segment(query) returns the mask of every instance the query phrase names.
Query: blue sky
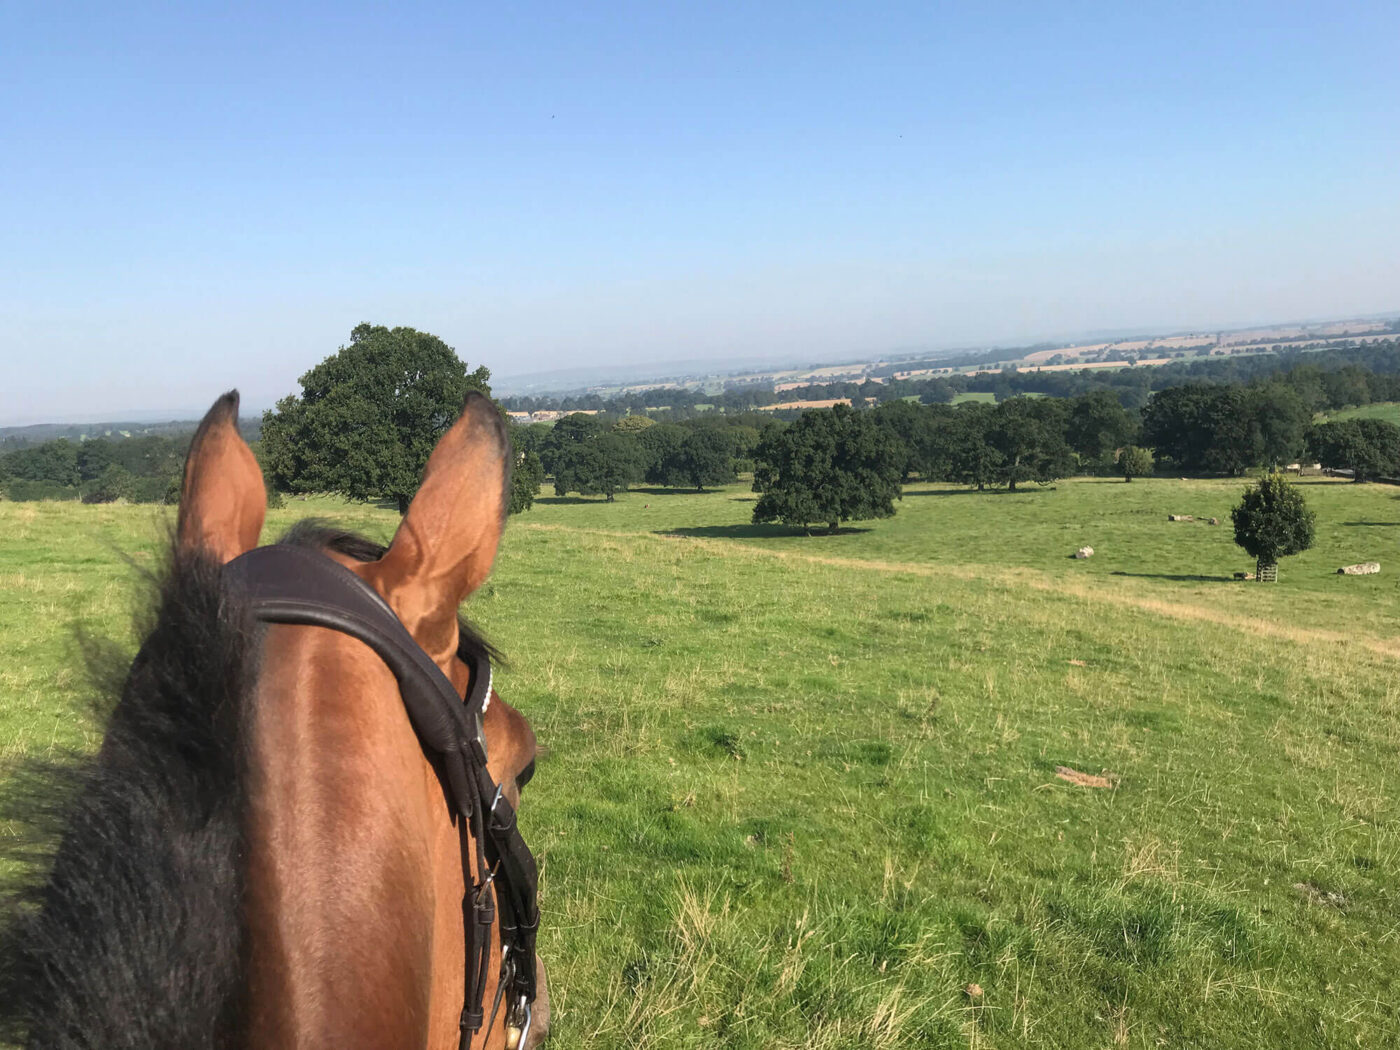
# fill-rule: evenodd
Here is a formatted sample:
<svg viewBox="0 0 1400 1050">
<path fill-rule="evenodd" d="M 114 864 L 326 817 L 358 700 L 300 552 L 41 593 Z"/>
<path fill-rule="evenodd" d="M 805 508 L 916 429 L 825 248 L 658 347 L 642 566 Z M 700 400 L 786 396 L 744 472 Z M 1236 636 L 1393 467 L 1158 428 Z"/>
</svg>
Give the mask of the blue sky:
<svg viewBox="0 0 1400 1050">
<path fill-rule="evenodd" d="M 341 345 L 356 322 L 407 324 L 442 335 L 467 361 L 506 375 L 577 365 L 795 355 L 815 360 L 914 348 L 1009 342 L 1106 328 L 1214 326 L 1400 309 L 1400 4 L 578 4 L 35 4 L 0 1 L 0 423 L 202 405 L 233 384 L 258 406 L 296 389 L 296 377 Z"/>
</svg>

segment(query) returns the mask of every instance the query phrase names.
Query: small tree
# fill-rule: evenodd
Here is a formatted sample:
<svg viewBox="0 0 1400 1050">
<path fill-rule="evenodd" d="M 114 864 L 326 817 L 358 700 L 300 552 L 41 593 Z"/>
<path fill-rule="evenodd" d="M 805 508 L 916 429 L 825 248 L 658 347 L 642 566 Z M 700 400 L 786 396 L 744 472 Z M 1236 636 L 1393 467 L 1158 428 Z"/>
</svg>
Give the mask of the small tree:
<svg viewBox="0 0 1400 1050">
<path fill-rule="evenodd" d="M 1154 468 L 1154 460 L 1152 452 L 1148 449 L 1133 445 L 1127 445 L 1120 451 L 1118 459 L 1119 468 L 1124 477 L 1125 482 L 1131 482 L 1133 478 L 1151 474 Z"/>
<path fill-rule="evenodd" d="M 1231 511 L 1236 543 L 1256 559 L 1256 578 L 1264 579 L 1266 569 L 1276 566 L 1279 558 L 1299 553 L 1310 548 L 1314 540 L 1315 514 L 1306 507 L 1302 493 L 1281 474 L 1274 472 L 1263 478 L 1254 486 L 1246 490 L 1240 503 Z"/>
<path fill-rule="evenodd" d="M 90 504 L 114 502 L 121 499 L 133 500 L 136 493 L 136 478 L 122 466 L 112 463 L 103 470 L 98 478 L 83 485 L 81 489 L 82 502 Z"/>
</svg>

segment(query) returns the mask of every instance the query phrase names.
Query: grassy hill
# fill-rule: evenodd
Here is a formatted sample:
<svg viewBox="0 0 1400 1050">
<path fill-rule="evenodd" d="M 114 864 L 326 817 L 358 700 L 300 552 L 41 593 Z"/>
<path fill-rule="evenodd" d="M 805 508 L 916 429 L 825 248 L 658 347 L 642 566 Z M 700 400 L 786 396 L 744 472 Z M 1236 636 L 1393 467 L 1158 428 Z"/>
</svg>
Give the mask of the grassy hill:
<svg viewBox="0 0 1400 1050">
<path fill-rule="evenodd" d="M 1357 419 L 1368 418 L 1380 419 L 1400 426 L 1400 403 L 1394 402 L 1379 402 L 1363 406 L 1343 410 L 1330 414 L 1329 418 L 1335 420 Z"/>
<path fill-rule="evenodd" d="M 1400 734 L 1400 591 L 1389 555 L 1400 532 L 1400 489 L 1307 479 L 1303 490 L 1319 514 L 1318 549 L 1283 562 L 1278 585 L 1234 583 L 1231 573 L 1252 567 L 1232 541 L 1228 515 L 1242 482 L 1079 479 L 1010 495 L 913 485 L 894 519 L 812 539 L 748 522 L 754 496 L 740 487 L 697 495 L 643 490 L 602 501 L 546 498 L 509 526 L 494 576 L 467 608 L 511 659 L 497 687 L 530 716 L 548 753 L 527 793 L 521 822 L 543 865 L 543 952 L 551 965 L 558 1047 L 1390 1046 L 1399 1032 L 1400 810 L 1393 793 Z M 150 507 L 0 503 L 0 754 L 12 756 L 97 738 L 76 713 L 84 690 L 70 624 L 120 637 L 137 588 L 119 549 L 152 563 L 162 529 Z M 329 501 L 294 501 L 270 517 L 269 536 L 306 513 L 330 514 L 383 539 L 397 523 L 393 512 Z M 1380 559 L 1382 576 L 1338 578 L 1339 564 Z M 1057 776 L 1057 766 L 1104 778 L 1111 787 L 1080 787 Z M 1167 523 L 1167 513 L 1220 517 L 1222 525 Z M 1098 552 L 1087 562 L 1069 556 L 1086 543 Z"/>
</svg>

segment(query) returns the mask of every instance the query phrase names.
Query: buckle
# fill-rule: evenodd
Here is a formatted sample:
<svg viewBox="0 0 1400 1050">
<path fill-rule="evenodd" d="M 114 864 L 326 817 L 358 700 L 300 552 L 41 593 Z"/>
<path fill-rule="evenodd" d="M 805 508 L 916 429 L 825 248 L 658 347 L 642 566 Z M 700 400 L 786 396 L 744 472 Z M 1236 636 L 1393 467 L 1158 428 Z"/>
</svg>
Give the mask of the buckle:
<svg viewBox="0 0 1400 1050">
<path fill-rule="evenodd" d="M 472 723 L 474 731 L 474 738 L 468 742 L 474 753 L 474 757 L 478 760 L 484 770 L 488 764 L 488 751 L 484 727 L 483 712 L 478 709 L 471 712 Z"/>
<path fill-rule="evenodd" d="M 509 801 L 503 799 L 503 785 L 498 785 L 493 799 L 486 814 L 489 830 L 495 835 L 503 835 L 508 833 L 515 827 L 516 819 L 516 814 Z M 506 819 L 502 822 L 498 823 L 496 818 L 497 808 L 501 802 L 505 802 Z"/>
</svg>

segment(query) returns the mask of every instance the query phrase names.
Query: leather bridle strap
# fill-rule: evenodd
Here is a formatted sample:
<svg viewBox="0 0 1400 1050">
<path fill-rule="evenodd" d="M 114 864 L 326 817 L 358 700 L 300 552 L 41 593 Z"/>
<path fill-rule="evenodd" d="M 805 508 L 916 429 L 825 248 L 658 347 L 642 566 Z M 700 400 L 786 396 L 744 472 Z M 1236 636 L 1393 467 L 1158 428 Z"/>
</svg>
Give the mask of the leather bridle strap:
<svg viewBox="0 0 1400 1050">
<path fill-rule="evenodd" d="M 501 941 L 514 956 L 508 960 L 514 1002 L 527 1009 L 536 996 L 535 941 L 538 924 L 536 863 L 517 828 L 514 810 L 488 772 L 483 717 L 491 692 L 490 660 L 461 653 L 472 674 L 466 698 L 459 697 L 449 678 L 416 642 L 384 599 L 359 577 L 321 552 L 292 545 L 258 547 L 231 561 L 224 568 L 225 585 L 239 594 L 259 621 L 325 627 L 349 635 L 371 647 L 396 677 L 409 719 L 425 752 L 438 760 L 459 828 L 465 889 L 463 919 L 466 947 L 464 1000 L 461 1021 L 461 1047 L 465 1050 L 482 1024 L 485 987 L 489 974 L 491 929 L 499 911 Z"/>
</svg>

